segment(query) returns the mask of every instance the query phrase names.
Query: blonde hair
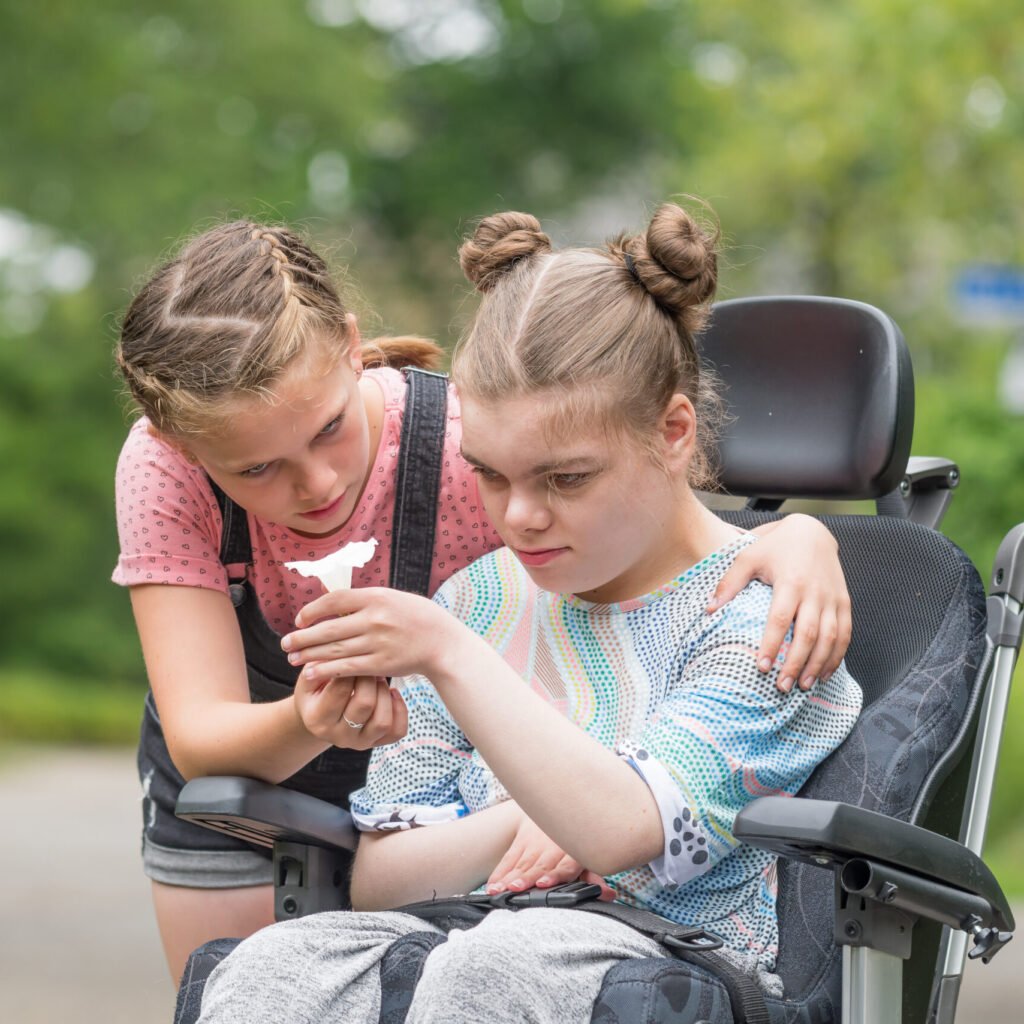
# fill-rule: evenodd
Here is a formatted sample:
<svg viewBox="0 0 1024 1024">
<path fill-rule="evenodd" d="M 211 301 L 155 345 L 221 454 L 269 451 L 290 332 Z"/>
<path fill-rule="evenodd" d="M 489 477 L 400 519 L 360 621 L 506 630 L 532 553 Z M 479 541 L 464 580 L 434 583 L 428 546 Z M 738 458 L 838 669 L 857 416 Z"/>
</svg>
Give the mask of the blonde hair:
<svg viewBox="0 0 1024 1024">
<path fill-rule="evenodd" d="M 658 209 L 644 234 L 617 237 L 603 249 L 571 249 L 555 252 L 534 216 L 510 211 L 485 218 L 460 249 L 460 261 L 467 278 L 484 294 L 478 312 L 455 349 L 451 372 L 461 392 L 485 401 L 542 393 L 556 396 L 566 425 L 586 417 L 646 445 L 673 393 L 686 394 L 697 412 L 698 440 L 690 463 L 689 480 L 692 486 L 710 490 L 716 486 L 712 452 L 722 409 L 710 374 L 702 371 L 694 339 L 705 322 L 717 282 L 717 230 L 704 230 L 682 207 L 668 202 Z"/>
<path fill-rule="evenodd" d="M 135 297 L 123 321 L 115 358 L 134 401 L 158 431 L 170 435 L 198 434 L 217 429 L 238 398 L 273 395 L 273 385 L 301 357 L 311 359 L 311 368 L 329 370 L 349 352 L 351 342 L 348 316 L 325 261 L 290 229 L 237 220 L 206 231 L 188 243 L 175 258 L 158 269 Z M 375 339 L 362 347 L 367 365 L 438 365 L 443 351 L 431 341 L 411 337 Z"/>
</svg>

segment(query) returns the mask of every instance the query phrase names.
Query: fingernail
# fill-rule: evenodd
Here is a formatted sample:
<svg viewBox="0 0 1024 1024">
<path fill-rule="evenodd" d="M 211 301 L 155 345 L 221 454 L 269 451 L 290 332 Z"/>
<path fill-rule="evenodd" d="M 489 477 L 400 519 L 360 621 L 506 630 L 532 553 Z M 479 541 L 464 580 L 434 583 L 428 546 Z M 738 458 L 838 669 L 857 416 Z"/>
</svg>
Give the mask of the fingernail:
<svg viewBox="0 0 1024 1024">
<path fill-rule="evenodd" d="M 283 650 L 288 651 L 292 648 L 292 640 L 290 634 L 283 637 L 281 641 L 281 646 Z"/>
<path fill-rule="evenodd" d="M 536 883 L 538 887 L 543 887 L 552 884 L 552 879 L 548 876 L 543 876 L 538 879 Z"/>
<path fill-rule="evenodd" d="M 717 609 L 719 605 L 719 598 L 713 596 L 709 601 L 707 607 L 707 611 L 711 612 Z"/>
<path fill-rule="evenodd" d="M 290 664 L 295 665 L 299 663 L 300 659 L 300 654 L 293 652 L 288 655 L 288 660 Z"/>
<path fill-rule="evenodd" d="M 303 674 L 307 679 L 311 680 L 315 680 L 317 675 L 315 667 L 310 665 L 303 670 Z"/>
<path fill-rule="evenodd" d="M 488 894 L 496 894 L 504 891 L 504 886 L 499 883 L 493 883 L 495 884 L 488 885 L 486 890 Z"/>
<path fill-rule="evenodd" d="M 772 660 L 766 656 L 761 658 L 758 664 L 759 671 L 767 673 L 772 668 Z"/>
<path fill-rule="evenodd" d="M 524 881 L 521 879 L 515 879 L 510 883 L 509 888 L 516 890 L 522 890 L 526 888 Z"/>
<path fill-rule="evenodd" d="M 811 675 L 807 676 L 801 681 L 800 685 L 803 690 L 810 690 L 814 684 L 815 678 Z"/>
<path fill-rule="evenodd" d="M 832 676 L 832 672 L 830 670 L 829 672 L 823 673 L 820 679 L 824 682 L 829 680 Z"/>
<path fill-rule="evenodd" d="M 779 681 L 778 686 L 781 691 L 788 692 L 791 690 L 794 681 L 792 677 L 787 676 Z"/>
</svg>

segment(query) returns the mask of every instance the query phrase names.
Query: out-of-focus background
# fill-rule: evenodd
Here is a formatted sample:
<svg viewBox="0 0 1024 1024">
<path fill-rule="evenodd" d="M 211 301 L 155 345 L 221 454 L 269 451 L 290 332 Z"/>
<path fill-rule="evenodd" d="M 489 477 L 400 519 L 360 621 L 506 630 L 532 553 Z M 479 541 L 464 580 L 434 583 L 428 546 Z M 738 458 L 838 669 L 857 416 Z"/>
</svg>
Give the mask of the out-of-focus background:
<svg viewBox="0 0 1024 1024">
<path fill-rule="evenodd" d="M 145 683 L 126 593 L 108 581 L 118 551 L 111 502 L 114 463 L 130 416 L 112 369 L 111 348 L 133 290 L 190 232 L 241 215 L 295 224 L 330 256 L 367 333 L 416 332 L 451 344 L 473 305 L 455 257 L 458 241 L 478 216 L 509 207 L 535 212 L 556 241 L 595 244 L 625 228 L 640 229 L 659 201 L 684 192 L 710 200 L 722 223 L 727 250 L 720 297 L 793 292 L 834 294 L 878 304 L 900 323 L 914 356 L 918 398 L 914 453 L 957 459 L 964 478 L 944 527 L 987 574 L 999 538 L 1024 512 L 1024 8 L 998 0 L 776 0 L 723 0 L 319 0 L 259 5 L 237 0 L 96 0 L 0 1 L 0 553 L 7 583 L 0 592 L 0 775 L 33 760 L 23 744 L 47 743 L 45 761 L 62 765 L 71 801 L 77 774 L 59 744 L 94 745 L 93 758 L 120 757 L 127 771 Z M 986 857 L 1011 894 L 1024 897 L 1024 761 L 1013 755 L 1024 736 L 1024 702 L 1012 706 Z"/>
</svg>

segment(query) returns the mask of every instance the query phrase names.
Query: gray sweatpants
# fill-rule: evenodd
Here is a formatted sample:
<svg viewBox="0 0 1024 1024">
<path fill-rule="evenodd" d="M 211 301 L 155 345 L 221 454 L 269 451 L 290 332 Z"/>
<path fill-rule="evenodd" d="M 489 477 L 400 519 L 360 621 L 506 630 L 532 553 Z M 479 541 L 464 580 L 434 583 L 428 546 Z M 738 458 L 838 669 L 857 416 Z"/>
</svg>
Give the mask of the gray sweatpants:
<svg viewBox="0 0 1024 1024">
<path fill-rule="evenodd" d="M 597 915 L 545 908 L 532 908 L 519 911 L 495 910 L 472 929 L 454 932 L 428 956 L 410 1008 L 408 1024 L 443 1021 L 453 1024 L 506 1021 L 563 1024 L 588 1024 L 605 973 L 622 959 L 666 956 L 662 946 L 620 922 Z M 238 946 L 211 974 L 204 993 L 200 1024 L 306 1024 L 340 1021 L 377 1024 L 380 1005 L 379 963 L 393 941 L 410 932 L 441 932 L 436 926 L 407 914 L 338 912 L 319 914 L 265 928 Z"/>
</svg>

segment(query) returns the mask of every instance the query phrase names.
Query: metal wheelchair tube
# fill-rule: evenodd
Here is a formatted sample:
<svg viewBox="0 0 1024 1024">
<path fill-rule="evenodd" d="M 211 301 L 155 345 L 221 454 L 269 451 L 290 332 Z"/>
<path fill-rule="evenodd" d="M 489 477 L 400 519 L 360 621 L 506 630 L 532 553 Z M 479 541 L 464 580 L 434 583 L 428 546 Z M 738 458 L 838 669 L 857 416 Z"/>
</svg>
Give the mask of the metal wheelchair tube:
<svg viewBox="0 0 1024 1024">
<path fill-rule="evenodd" d="M 1014 644 L 996 646 L 977 732 L 969 788 L 975 795 L 965 812 L 960 839 L 969 850 L 982 856 L 1004 726 L 1018 653 Z M 1011 618 L 1020 615 L 1023 607 L 1013 594 L 1020 592 L 1022 527 L 1018 526 L 1005 537 L 997 558 L 992 583 L 992 590 L 1006 589 L 1006 593 L 995 593 L 989 600 L 990 621 L 1000 610 Z M 969 938 L 965 932 L 955 929 L 944 937 L 942 976 L 952 994 L 938 1000 L 935 1021 L 951 1020 L 967 953 Z M 1006 566 L 1000 575 L 1002 563 Z"/>
<path fill-rule="evenodd" d="M 903 963 L 900 957 L 869 948 L 844 946 L 842 950 L 843 960 L 842 1024 L 877 1024 L 881 1021 L 898 1024 L 902 1021 L 902 981 Z"/>
<path fill-rule="evenodd" d="M 851 895 L 864 897 L 905 912 L 927 918 L 957 929 L 970 927 L 970 922 L 980 920 L 991 924 L 992 908 L 987 900 L 974 894 L 906 872 L 886 864 L 881 864 L 862 858 L 853 858 L 844 864 L 840 873 L 840 883 L 845 891 Z"/>
</svg>

